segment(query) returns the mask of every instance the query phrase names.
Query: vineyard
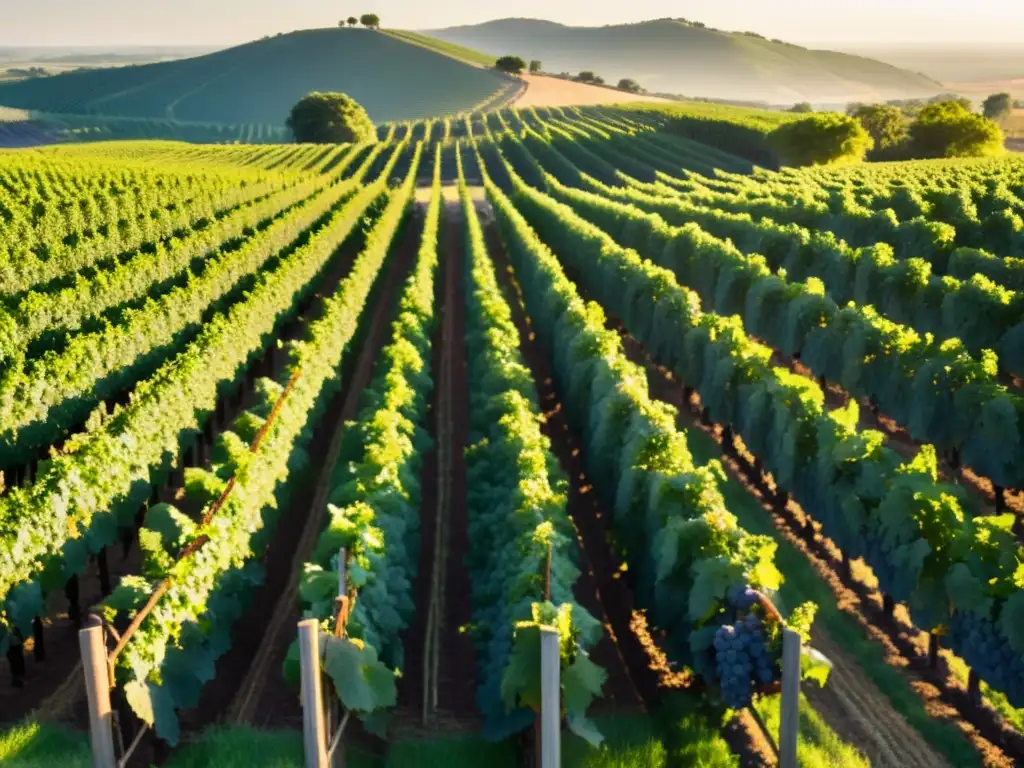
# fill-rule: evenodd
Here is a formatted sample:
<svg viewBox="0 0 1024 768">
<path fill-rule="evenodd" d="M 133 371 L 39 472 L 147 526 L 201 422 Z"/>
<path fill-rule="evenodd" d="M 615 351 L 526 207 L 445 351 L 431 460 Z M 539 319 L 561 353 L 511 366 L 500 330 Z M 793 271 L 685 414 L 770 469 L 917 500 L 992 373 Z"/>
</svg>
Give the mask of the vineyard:
<svg viewBox="0 0 1024 768">
<path fill-rule="evenodd" d="M 0 152 L 0 722 L 0 763 L 89 765 L 78 629 L 103 627 L 120 750 L 132 750 L 129 765 L 301 765 L 299 619 L 320 622 L 327 696 L 347 727 L 341 741 L 349 765 L 533 765 L 541 704 L 541 634 L 557 630 L 564 766 L 776 764 L 785 633 L 801 636 L 800 766 L 1014 766 L 1024 758 L 1024 163 L 1014 158 L 766 171 L 756 120 L 717 131 L 717 115 L 672 116 L 671 110 L 553 106 L 382 125 L 372 145 L 225 145 L 132 141 Z"/>
</svg>

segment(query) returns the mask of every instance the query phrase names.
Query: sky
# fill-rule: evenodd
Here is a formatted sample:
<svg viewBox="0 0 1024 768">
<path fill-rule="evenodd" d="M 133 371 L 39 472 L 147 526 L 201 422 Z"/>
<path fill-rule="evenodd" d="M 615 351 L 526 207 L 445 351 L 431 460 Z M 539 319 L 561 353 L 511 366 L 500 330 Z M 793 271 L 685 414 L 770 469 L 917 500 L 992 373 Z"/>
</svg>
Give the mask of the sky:
<svg viewBox="0 0 1024 768">
<path fill-rule="evenodd" d="M 590 25 L 631 22 L 662 17 L 683 17 L 725 30 L 748 30 L 798 43 L 843 46 L 901 43 L 1024 44 L 1024 0 L 632 0 L 628 4 L 575 0 L 519 0 L 513 7 L 473 0 L 360 0 L 351 4 L 323 0 L 0 0 L 0 46 L 222 45 L 243 42 L 267 34 L 334 25 L 339 18 L 371 12 L 379 14 L 385 27 L 424 29 L 475 23 L 510 15 L 547 19 L 569 24 Z"/>
</svg>

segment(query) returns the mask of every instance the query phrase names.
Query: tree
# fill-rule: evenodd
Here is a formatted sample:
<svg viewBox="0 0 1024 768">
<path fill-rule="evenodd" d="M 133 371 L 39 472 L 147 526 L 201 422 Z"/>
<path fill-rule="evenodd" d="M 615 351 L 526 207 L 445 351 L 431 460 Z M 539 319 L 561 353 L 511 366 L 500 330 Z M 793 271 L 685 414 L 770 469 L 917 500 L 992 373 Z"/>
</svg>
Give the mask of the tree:
<svg viewBox="0 0 1024 768">
<path fill-rule="evenodd" d="M 911 142 L 914 156 L 926 158 L 957 157 L 982 157 L 1000 153 L 1003 149 L 1004 137 L 1000 127 L 984 116 L 972 113 L 958 100 L 927 105 L 922 109 L 918 118 L 910 127 Z"/>
<path fill-rule="evenodd" d="M 527 67 L 526 63 L 521 57 L 512 55 L 506 55 L 497 59 L 495 63 L 495 68 L 510 74 L 519 74 Z"/>
<path fill-rule="evenodd" d="M 360 23 L 365 27 L 372 29 L 379 29 L 380 23 L 380 17 L 376 14 L 363 14 L 360 18 Z"/>
<path fill-rule="evenodd" d="M 286 122 L 296 141 L 302 143 L 343 143 L 372 142 L 377 140 L 376 128 L 363 107 L 345 94 L 312 92 L 294 105 Z"/>
<path fill-rule="evenodd" d="M 539 73 L 542 69 L 542 62 L 539 60 L 531 60 L 529 63 L 529 71 L 531 74 L 535 73 Z"/>
<path fill-rule="evenodd" d="M 990 95 L 983 103 L 982 110 L 984 117 L 998 122 L 1009 116 L 1013 108 L 1012 96 L 1008 93 L 998 93 Z"/>
<path fill-rule="evenodd" d="M 815 113 L 807 117 L 784 124 L 772 131 L 767 137 L 769 144 L 785 165 L 796 166 L 858 162 L 862 160 L 873 145 L 872 138 L 856 119 L 836 113 Z"/>
<path fill-rule="evenodd" d="M 973 103 L 970 99 L 951 92 L 944 92 L 936 95 L 928 100 L 928 104 L 937 104 L 949 102 L 959 103 L 968 111 L 972 111 Z"/>
<path fill-rule="evenodd" d="M 867 131 L 871 136 L 874 142 L 873 159 L 891 158 L 906 141 L 908 136 L 907 123 L 900 109 L 894 106 L 877 104 L 879 105 L 861 105 L 852 115 Z"/>
<path fill-rule="evenodd" d="M 357 18 L 353 16 L 349 16 L 347 20 L 348 27 L 354 27 L 360 22 Z"/>
<path fill-rule="evenodd" d="M 795 113 L 812 113 L 814 110 L 812 105 L 808 102 L 800 102 L 795 104 L 791 107 L 789 111 Z"/>
<path fill-rule="evenodd" d="M 641 86 L 634 80 L 630 78 L 622 78 L 617 85 L 618 89 L 633 93 L 640 93 L 642 90 Z"/>
<path fill-rule="evenodd" d="M 596 83 L 600 78 L 592 71 L 586 70 L 588 71 L 581 71 L 574 79 L 580 82 L 589 83 Z"/>
</svg>

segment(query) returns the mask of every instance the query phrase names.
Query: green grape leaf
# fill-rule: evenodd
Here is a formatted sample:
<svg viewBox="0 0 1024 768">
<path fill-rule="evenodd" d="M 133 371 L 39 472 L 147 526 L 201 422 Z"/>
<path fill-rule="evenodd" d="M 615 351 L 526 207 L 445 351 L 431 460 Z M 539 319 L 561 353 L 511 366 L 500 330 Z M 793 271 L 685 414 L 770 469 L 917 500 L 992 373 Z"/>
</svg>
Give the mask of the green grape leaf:
<svg viewBox="0 0 1024 768">
<path fill-rule="evenodd" d="M 581 714 L 575 714 L 569 713 L 566 718 L 567 725 L 571 732 L 588 742 L 592 746 L 596 748 L 600 747 L 604 740 L 603 736 L 598 730 L 594 723 Z"/>
<path fill-rule="evenodd" d="M 541 661 L 540 640 L 540 625 L 535 622 L 521 622 L 516 625 L 514 632 L 513 649 L 501 680 L 501 696 L 508 710 L 522 705 L 539 712 L 541 703 L 541 691 L 540 668 Z"/>
<path fill-rule="evenodd" d="M 579 653 L 574 662 L 562 671 L 562 682 L 563 704 L 567 713 L 576 713 L 581 715 L 586 711 L 593 699 L 600 694 L 607 676 L 605 670 L 598 666 L 585 654 Z"/>
<path fill-rule="evenodd" d="M 169 693 L 161 687 L 150 683 L 144 683 L 138 680 L 133 680 L 125 684 L 124 690 L 127 701 L 137 716 L 144 722 L 151 726 L 159 737 L 174 747 L 180 739 L 180 728 L 177 716 Z"/>
<path fill-rule="evenodd" d="M 359 641 L 346 638 L 337 638 L 321 633 L 320 640 L 323 647 L 322 653 L 324 670 L 331 678 L 342 702 L 347 709 L 359 712 L 370 712 L 395 705 L 397 700 L 395 674 L 378 660 L 377 653 L 372 647 Z"/>
<path fill-rule="evenodd" d="M 1002 608 L 1000 619 L 1000 627 L 1012 648 L 1019 653 L 1024 654 L 1024 591 L 1018 591 L 1007 599 Z"/>
<path fill-rule="evenodd" d="M 825 655 L 808 645 L 804 645 L 801 649 L 800 669 L 802 680 L 816 681 L 820 687 L 824 687 L 831 672 L 833 664 Z"/>
</svg>

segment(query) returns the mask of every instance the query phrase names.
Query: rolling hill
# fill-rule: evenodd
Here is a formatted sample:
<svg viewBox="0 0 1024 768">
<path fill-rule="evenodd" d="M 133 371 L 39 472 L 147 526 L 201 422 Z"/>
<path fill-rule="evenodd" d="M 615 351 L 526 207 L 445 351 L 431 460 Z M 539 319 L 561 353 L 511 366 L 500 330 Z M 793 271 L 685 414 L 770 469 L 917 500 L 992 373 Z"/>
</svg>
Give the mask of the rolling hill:
<svg viewBox="0 0 1024 768">
<path fill-rule="evenodd" d="M 864 57 L 829 51 L 812 50 L 748 33 L 723 32 L 679 20 L 663 19 L 634 24 L 597 27 L 575 27 L 533 19 L 503 19 L 482 24 L 428 31 L 432 37 L 494 55 L 511 53 L 542 61 L 546 72 L 593 70 L 612 83 L 629 76 L 649 91 L 693 96 L 789 103 L 803 100 L 825 103 L 931 95 L 943 90 L 941 85 L 929 77 Z"/>
<path fill-rule="evenodd" d="M 281 35 L 202 56 L 168 62 L 71 73 L 12 83 L 0 83 L 0 105 L 40 112 L 170 120 L 191 123 L 282 125 L 294 102 L 310 91 L 344 91 L 364 105 L 374 121 L 403 120 L 466 111 L 485 105 L 497 105 L 515 93 L 517 82 L 408 42 L 368 29 L 316 29 Z"/>
</svg>

